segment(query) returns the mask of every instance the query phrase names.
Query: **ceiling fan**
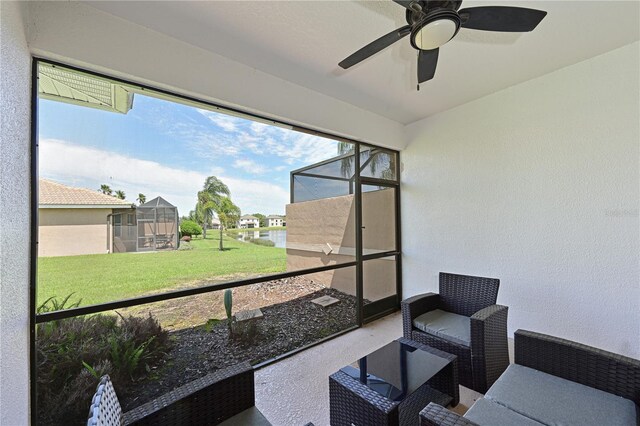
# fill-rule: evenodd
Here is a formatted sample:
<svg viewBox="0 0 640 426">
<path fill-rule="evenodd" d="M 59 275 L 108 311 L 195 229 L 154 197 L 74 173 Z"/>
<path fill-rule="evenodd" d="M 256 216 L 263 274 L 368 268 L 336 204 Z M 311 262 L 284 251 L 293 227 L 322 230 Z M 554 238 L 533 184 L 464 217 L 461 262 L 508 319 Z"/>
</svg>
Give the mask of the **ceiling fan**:
<svg viewBox="0 0 640 426">
<path fill-rule="evenodd" d="M 462 0 L 392 0 L 406 9 L 406 20 L 408 24 L 381 37 L 352 54 L 339 63 L 340 68 L 346 69 L 366 59 L 410 34 L 410 45 L 418 51 L 418 85 L 434 77 L 439 53 L 439 47 L 452 40 L 461 28 L 489 31 L 508 32 L 528 32 L 534 30 L 548 12 L 533 9 L 503 6 L 486 6 L 472 7 L 459 10 Z"/>
</svg>

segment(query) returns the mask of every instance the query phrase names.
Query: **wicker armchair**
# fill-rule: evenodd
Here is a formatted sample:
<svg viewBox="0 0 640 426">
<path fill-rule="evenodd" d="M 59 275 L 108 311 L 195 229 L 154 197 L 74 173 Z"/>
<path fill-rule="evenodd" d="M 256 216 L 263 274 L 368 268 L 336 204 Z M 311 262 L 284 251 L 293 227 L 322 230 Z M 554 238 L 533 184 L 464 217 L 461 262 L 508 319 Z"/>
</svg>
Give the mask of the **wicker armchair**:
<svg viewBox="0 0 640 426">
<path fill-rule="evenodd" d="M 108 375 L 102 377 L 91 404 L 87 426 L 144 425 L 216 425 L 241 413 L 246 416 L 236 424 L 269 424 L 254 406 L 255 401 L 253 368 L 245 362 L 234 366 L 220 370 L 189 383 L 126 413 L 122 411 L 113 386 Z"/>
<path fill-rule="evenodd" d="M 496 304 L 499 285 L 499 279 L 468 276 L 440 272 L 439 280 L 439 294 L 429 293 L 415 296 L 401 302 L 404 337 L 458 356 L 459 380 L 462 385 L 482 393 L 487 390 L 509 365 L 509 359 L 507 341 L 507 319 L 508 307 Z M 468 340 L 450 339 L 446 331 L 419 330 L 415 325 L 415 320 L 423 314 L 436 313 L 437 309 L 445 315 L 451 313 L 468 318 Z"/>
</svg>

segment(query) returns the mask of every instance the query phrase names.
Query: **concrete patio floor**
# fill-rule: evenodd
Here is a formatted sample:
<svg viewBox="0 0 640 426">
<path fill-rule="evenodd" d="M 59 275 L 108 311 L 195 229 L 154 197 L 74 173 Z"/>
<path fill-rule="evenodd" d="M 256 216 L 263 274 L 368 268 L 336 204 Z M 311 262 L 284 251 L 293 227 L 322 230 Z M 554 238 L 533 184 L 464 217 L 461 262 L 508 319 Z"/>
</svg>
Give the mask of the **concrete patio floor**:
<svg viewBox="0 0 640 426">
<path fill-rule="evenodd" d="M 329 386 L 328 377 L 334 372 L 402 335 L 402 323 L 400 311 L 365 326 L 276 363 L 256 371 L 256 405 L 269 421 L 276 426 L 301 426 L 312 421 L 316 426 L 329 426 Z M 462 415 L 481 394 L 460 386 L 460 404 L 452 410 Z M 512 351 L 512 342 L 510 338 L 510 351 Z"/>
</svg>

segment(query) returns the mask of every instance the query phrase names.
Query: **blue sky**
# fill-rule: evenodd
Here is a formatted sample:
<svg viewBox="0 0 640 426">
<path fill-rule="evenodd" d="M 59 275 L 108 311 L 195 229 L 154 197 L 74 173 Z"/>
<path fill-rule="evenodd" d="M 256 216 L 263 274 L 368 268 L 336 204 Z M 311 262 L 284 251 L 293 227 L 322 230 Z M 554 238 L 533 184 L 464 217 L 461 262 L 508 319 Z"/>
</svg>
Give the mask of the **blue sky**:
<svg viewBox="0 0 640 426">
<path fill-rule="evenodd" d="M 285 206 L 289 201 L 289 171 L 338 155 L 335 141 L 172 102 L 136 94 L 132 110 L 125 115 L 48 100 L 39 100 L 39 176 L 73 186 L 84 187 L 97 190 L 103 183 L 125 191 L 128 201 L 134 202 L 139 192 L 144 193 L 148 200 L 160 195 L 177 206 L 181 215 L 185 215 L 195 207 L 197 193 L 207 176 L 215 175 L 230 187 L 233 201 L 240 207 L 243 213 L 285 214 Z"/>
</svg>

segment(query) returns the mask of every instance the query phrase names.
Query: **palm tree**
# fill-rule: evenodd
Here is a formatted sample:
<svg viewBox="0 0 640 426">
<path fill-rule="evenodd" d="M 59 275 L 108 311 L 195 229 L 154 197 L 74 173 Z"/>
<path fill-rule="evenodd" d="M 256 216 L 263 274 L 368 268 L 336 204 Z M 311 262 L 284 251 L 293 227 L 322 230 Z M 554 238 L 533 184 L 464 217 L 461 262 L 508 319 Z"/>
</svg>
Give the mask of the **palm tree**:
<svg viewBox="0 0 640 426">
<path fill-rule="evenodd" d="M 140 206 L 146 202 L 146 198 L 145 194 L 141 193 L 139 193 L 137 199 L 137 200 L 139 203 Z"/>
<path fill-rule="evenodd" d="M 386 167 L 381 171 L 380 178 L 388 180 L 396 180 L 396 155 L 389 151 L 383 149 L 371 147 L 366 147 L 369 149 L 362 149 L 362 145 L 360 150 L 361 156 L 360 173 L 368 169 L 372 175 L 376 175 L 376 170 L 380 167 Z M 355 155 L 346 155 L 352 153 L 354 149 L 352 144 L 345 142 L 338 142 L 338 155 L 345 156 L 341 161 L 341 173 L 344 177 L 353 178 L 353 170 L 355 159 Z M 368 152 L 368 158 L 363 158 L 362 153 Z"/>
<path fill-rule="evenodd" d="M 223 230 L 231 226 L 239 220 L 241 213 L 240 208 L 233 203 L 229 197 L 222 197 L 219 203 L 215 205 L 214 209 L 217 215 L 220 222 L 220 233 L 219 250 L 222 251 L 224 250 L 223 243 Z"/>
<path fill-rule="evenodd" d="M 124 191 L 122 190 L 119 190 L 115 191 L 115 197 L 119 199 L 124 200 L 126 196 Z"/>
<path fill-rule="evenodd" d="M 203 226 L 203 239 L 206 238 L 206 226 L 210 223 L 216 208 L 221 202 L 222 199 L 230 197 L 230 191 L 226 184 L 225 184 L 215 176 L 210 176 L 204 181 L 203 190 L 198 192 L 198 202 L 195 209 L 195 215 L 200 219 L 199 223 Z"/>
<path fill-rule="evenodd" d="M 99 191 L 106 195 L 111 195 L 113 194 L 113 190 L 110 187 L 110 186 L 106 184 L 102 184 L 100 189 Z"/>
</svg>

